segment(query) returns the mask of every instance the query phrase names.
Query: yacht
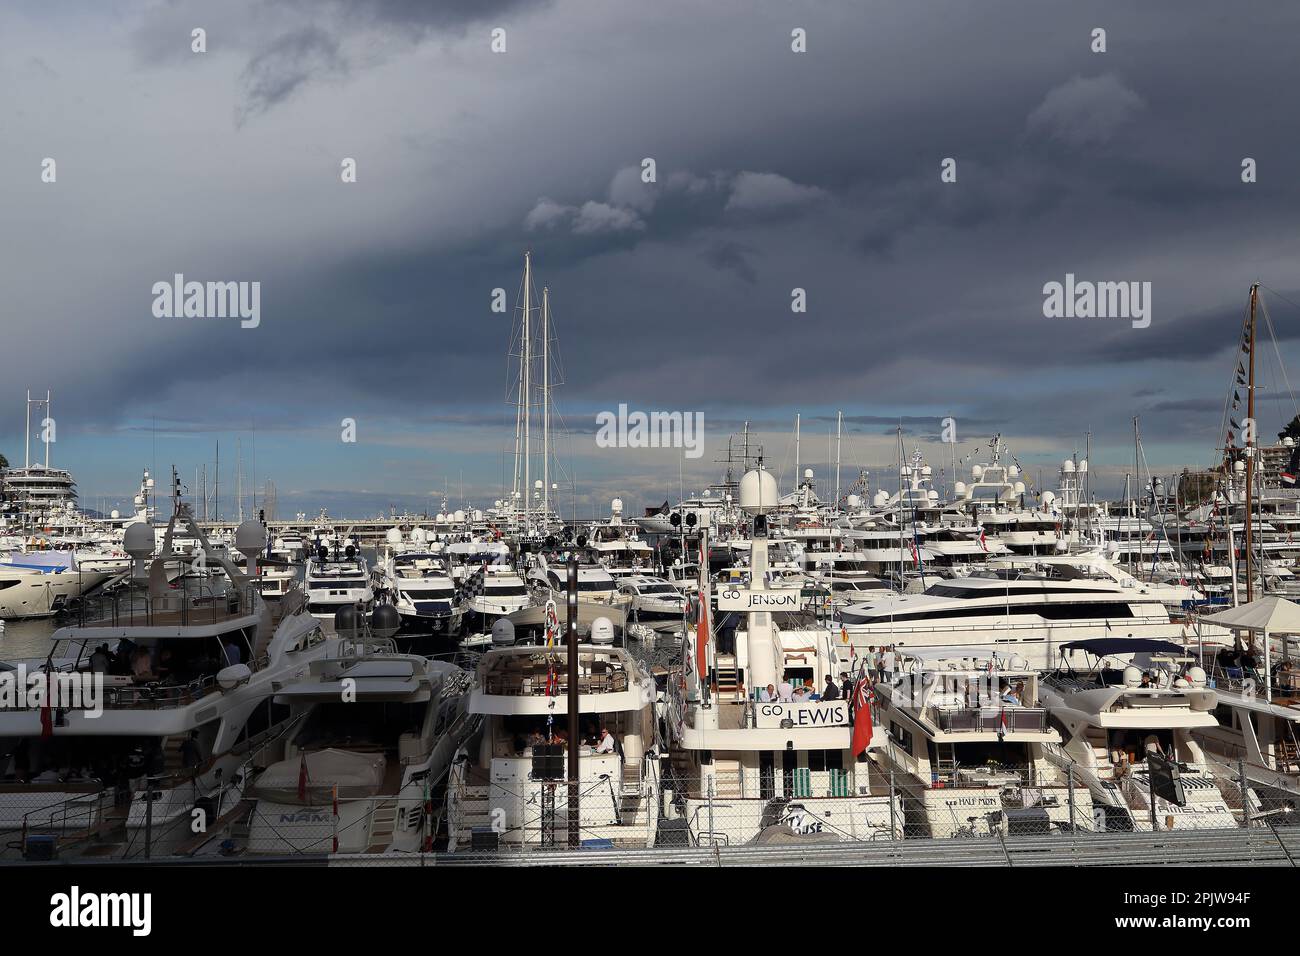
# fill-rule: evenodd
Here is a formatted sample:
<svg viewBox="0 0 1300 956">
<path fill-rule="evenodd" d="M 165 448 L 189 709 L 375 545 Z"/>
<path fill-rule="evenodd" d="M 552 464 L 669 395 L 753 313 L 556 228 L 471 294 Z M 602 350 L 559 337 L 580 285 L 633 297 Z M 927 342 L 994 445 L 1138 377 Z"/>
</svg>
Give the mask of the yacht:
<svg viewBox="0 0 1300 956">
<path fill-rule="evenodd" d="M 619 594 L 619 584 L 608 571 L 600 565 L 580 564 L 578 568 L 578 603 L 625 607 L 629 603 L 627 596 Z M 528 582 L 535 603 L 543 604 L 550 599 L 560 605 L 564 605 L 567 593 L 567 573 L 564 563 L 550 566 L 540 554 L 528 570 Z"/>
<path fill-rule="evenodd" d="M 878 731 L 860 755 L 853 752 L 850 700 L 794 700 L 791 685 L 809 683 L 820 690 L 828 676 L 838 685 L 851 666 L 829 629 L 780 625 L 771 610 L 746 611 L 731 645 L 723 649 L 711 633 L 701 642 L 701 627 L 687 632 L 682 661 L 668 678 L 665 724 L 673 747 L 665 809 L 692 845 L 734 845 L 783 839 L 815 841 L 892 839 L 902 837 L 902 806 L 867 757 L 882 736 Z M 739 490 L 741 507 L 756 514 L 748 592 L 760 606 L 778 599 L 799 604 L 798 589 L 770 587 L 766 576 L 769 544 L 763 504 L 777 501 L 775 478 L 761 468 L 742 475 Z"/>
<path fill-rule="evenodd" d="M 624 621 L 620 612 L 579 605 L 579 628 L 588 632 L 578 647 L 578 704 L 581 725 L 570 728 L 567 717 L 568 653 L 565 644 L 516 644 L 514 620 L 504 617 L 493 626 L 493 646 L 481 657 L 467 711 L 484 719 L 481 735 L 461 748 L 453 763 L 447 788 L 448 851 L 507 847 L 568 845 L 569 817 L 566 740 L 571 733 L 583 737 L 579 763 L 579 834 L 583 846 L 653 847 L 659 816 L 659 749 L 654 709 L 656 682 L 623 648 L 614 645 L 616 621 Z M 616 745 L 612 751 L 600 752 L 590 744 L 607 728 Z M 516 614 L 518 620 L 538 618 L 535 607 Z"/>
<path fill-rule="evenodd" d="M 509 564 L 486 564 L 468 578 L 463 588 L 468 598 L 467 612 L 473 616 L 477 626 L 489 628 L 495 620 L 530 606 L 531 600 L 528 589 L 522 577 Z"/>
<path fill-rule="evenodd" d="M 1076 782 L 1073 790 L 1065 774 L 1048 758 L 1046 747 L 1060 744 L 1060 736 L 1048 726 L 1046 710 L 1039 704 L 1038 672 L 1016 655 L 1002 656 L 996 650 L 965 646 L 953 648 L 929 647 L 902 653 L 891 680 L 875 684 L 880 719 L 887 733 L 887 744 L 874 755 L 884 770 L 894 772 L 896 783 L 906 794 L 905 809 L 908 836 L 955 837 L 1010 833 L 1043 833 L 1072 828 L 1092 819 L 1088 790 Z"/>
<path fill-rule="evenodd" d="M 254 854 L 315 853 L 411 853 L 430 848 L 439 822 L 431 812 L 433 791 L 446 777 L 453 755 L 475 732 L 481 719 L 465 712 L 471 676 L 452 663 L 398 652 L 389 637 L 373 637 L 382 631 L 377 625 L 370 634 L 339 640 L 329 655 L 312 662 L 309 673 L 280 689 L 275 701 L 289 705 L 294 731 L 286 742 L 284 758 L 258 775 L 248 796 L 256 802 L 249 821 L 247 851 Z"/>
<path fill-rule="evenodd" d="M 33 661 L 7 661 L 3 668 L 18 673 L 40 669 L 66 683 L 86 688 L 80 703 L 60 708 L 22 707 L 0 710 L 0 831 L 0 846 L 26 853 L 33 840 L 52 842 L 55 855 L 110 854 L 119 857 L 143 857 L 147 831 L 154 855 L 182 850 L 194 837 L 193 822 L 203 818 L 210 829 L 237 806 L 256 767 L 277 758 L 288 711 L 272 702 L 275 693 L 325 653 L 327 642 L 318 623 L 302 609 L 301 595 L 291 596 L 275 610 L 263 602 L 251 580 L 222 558 L 227 589 L 168 584 L 161 557 L 148 562 L 156 546 L 152 527 L 140 525 L 129 528 L 124 545 L 137 560 L 137 586 L 100 599 L 96 607 L 83 607 L 79 622 L 54 631 L 49 655 Z M 183 523 L 200 542 L 203 536 L 184 504 L 168 525 L 167 538 Z M 242 541 L 257 536 L 257 528 L 241 529 Z M 105 649 L 111 658 L 105 671 L 99 669 Z"/>
<path fill-rule="evenodd" d="M 634 576 L 623 579 L 620 585 L 620 593 L 630 598 L 629 613 L 641 622 L 673 621 L 680 624 L 686 601 L 685 595 L 669 581 L 663 578 L 648 576 Z"/>
<path fill-rule="evenodd" d="M 322 550 L 307 560 L 304 583 L 310 613 L 319 620 L 332 623 L 338 610 L 345 606 L 355 606 L 367 612 L 375 599 L 368 575 L 366 560 L 355 553 L 355 549 L 350 546 L 344 554 L 336 551 L 331 555 Z"/>
<path fill-rule="evenodd" d="M 0 560 L 0 620 L 48 617 L 68 608 L 70 604 L 110 579 L 110 572 L 80 567 L 72 551 L 49 551 L 11 554 Z"/>
<path fill-rule="evenodd" d="M 1206 685 L 1206 675 L 1181 646 L 1170 641 L 1097 638 L 1063 643 L 1058 667 L 1043 678 L 1041 695 L 1051 726 L 1060 733 L 1062 744 L 1049 748 L 1049 755 L 1062 770 L 1068 767 L 1089 790 L 1093 808 L 1092 830 L 1153 830 L 1161 830 L 1237 826 L 1237 821 L 1220 788 L 1236 788 L 1232 781 L 1218 777 L 1193 733 L 1215 727 L 1216 691 Z M 1153 794 L 1146 757 L 1154 752 L 1175 761 L 1185 797 L 1183 806 Z"/>
<path fill-rule="evenodd" d="M 891 645 L 910 651 L 930 646 L 947 647 L 968 645 L 1018 654 L 1034 667 L 1051 668 L 1057 646 L 1065 641 L 1104 636 L 1171 639 L 1183 636 L 1181 626 L 1171 621 L 1167 603 L 1190 589 L 1138 581 L 1115 567 L 1098 553 L 1032 560 L 1038 571 L 991 561 L 992 576 L 957 578 L 931 585 L 924 593 L 896 595 L 841 609 L 837 616 L 849 641 L 860 654 L 864 648 Z"/>
<path fill-rule="evenodd" d="M 398 611 L 405 629 L 412 632 L 453 634 L 458 630 L 466 608 L 461 594 L 448 572 L 445 560 L 438 552 L 417 549 L 390 553 L 374 571 L 374 587 L 386 596 Z"/>
</svg>

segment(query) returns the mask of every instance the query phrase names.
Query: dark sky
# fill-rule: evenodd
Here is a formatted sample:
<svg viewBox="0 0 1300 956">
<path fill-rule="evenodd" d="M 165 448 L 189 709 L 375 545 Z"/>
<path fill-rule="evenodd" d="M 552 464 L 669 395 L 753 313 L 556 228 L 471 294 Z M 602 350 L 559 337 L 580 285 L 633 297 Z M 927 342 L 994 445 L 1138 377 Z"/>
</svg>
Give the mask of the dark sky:
<svg viewBox="0 0 1300 956">
<path fill-rule="evenodd" d="M 1300 129 L 1293 120 L 1300 8 L 1269 2 L 785 2 L 527 2 L 226 2 L 8 3 L 0 12 L 0 450 L 21 463 L 24 389 L 54 391 L 55 463 L 74 470 L 88 505 L 131 494 L 140 468 L 178 466 L 189 481 L 221 440 L 223 494 L 233 489 L 237 439 L 247 486 L 273 479 L 284 507 L 367 514 L 392 502 L 417 507 L 498 498 L 514 424 L 508 396 L 509 318 L 489 311 L 494 287 L 517 293 L 525 247 L 552 295 L 564 383 L 555 396 L 569 434 L 558 442 L 567 497 L 589 514 L 617 493 L 642 506 L 711 480 L 728 434 L 750 420 L 777 472 L 793 481 L 793 416 L 804 414 L 802 457 L 824 476 L 834 412 L 846 413 L 845 480 L 861 466 L 888 484 L 897 427 L 938 466 L 951 452 L 936 441 L 943 415 L 957 419 L 961 458 L 999 431 L 1032 475 L 1054 487 L 1056 464 L 1093 434 L 1095 484 L 1113 490 L 1133 467 L 1132 417 L 1139 416 L 1148 465 L 1159 472 L 1213 461 L 1250 282 L 1260 280 L 1280 355 L 1261 321 L 1259 429 L 1274 432 L 1296 410 L 1284 371 L 1300 327 L 1297 212 Z M 594 415 L 618 407 L 704 412 L 708 452 L 695 461 L 670 450 L 596 449 Z M 261 282 L 262 323 L 154 317 L 151 286 L 179 272 L 193 279 Z M 1043 283 L 1078 278 L 1152 283 L 1151 327 L 1118 319 L 1044 318 Z M 358 443 L 339 441 L 342 418 L 357 419 Z M 357 159 L 358 183 L 340 182 L 342 158 Z M 191 53 L 192 28 L 206 29 L 208 53 Z M 808 312 L 791 313 L 793 288 L 807 290 Z M 656 160 L 657 183 L 639 181 L 643 158 Z M 1257 160 L 1258 182 L 1240 181 L 1244 157 Z M 943 158 L 957 160 L 957 182 L 940 182 Z M 57 182 L 41 182 L 43 158 L 57 160 Z M 792 29 L 806 30 L 807 53 L 791 52 Z M 1106 29 L 1106 53 L 1091 52 L 1095 27 Z M 506 30 L 506 53 L 489 49 L 496 27 Z"/>
</svg>

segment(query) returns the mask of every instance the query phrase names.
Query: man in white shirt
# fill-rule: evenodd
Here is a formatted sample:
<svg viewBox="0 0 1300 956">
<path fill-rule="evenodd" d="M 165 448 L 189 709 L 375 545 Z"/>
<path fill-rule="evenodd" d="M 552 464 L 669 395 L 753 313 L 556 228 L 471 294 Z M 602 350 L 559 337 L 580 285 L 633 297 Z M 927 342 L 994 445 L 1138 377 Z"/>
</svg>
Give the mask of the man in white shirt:
<svg viewBox="0 0 1300 956">
<path fill-rule="evenodd" d="M 594 749 L 594 753 L 600 754 L 615 753 L 615 743 L 613 738 L 608 729 L 602 727 L 600 740 Z"/>
</svg>

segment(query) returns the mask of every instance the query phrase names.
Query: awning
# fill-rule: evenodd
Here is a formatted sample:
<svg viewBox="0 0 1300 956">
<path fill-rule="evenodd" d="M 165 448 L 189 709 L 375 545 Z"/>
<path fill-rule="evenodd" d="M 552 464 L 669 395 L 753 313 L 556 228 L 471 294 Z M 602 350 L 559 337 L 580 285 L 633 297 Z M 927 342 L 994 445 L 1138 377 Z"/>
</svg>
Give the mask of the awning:
<svg viewBox="0 0 1300 956">
<path fill-rule="evenodd" d="M 1186 649 L 1181 645 L 1164 640 L 1139 638 L 1094 638 L 1061 644 L 1058 648 L 1062 651 L 1082 650 L 1101 657 L 1113 654 L 1147 652 L 1181 654 L 1186 653 Z"/>
<path fill-rule="evenodd" d="M 1280 597 L 1267 597 L 1205 617 L 1201 619 L 1224 627 L 1253 631 L 1266 631 L 1270 633 L 1300 634 L 1300 605 Z"/>
</svg>

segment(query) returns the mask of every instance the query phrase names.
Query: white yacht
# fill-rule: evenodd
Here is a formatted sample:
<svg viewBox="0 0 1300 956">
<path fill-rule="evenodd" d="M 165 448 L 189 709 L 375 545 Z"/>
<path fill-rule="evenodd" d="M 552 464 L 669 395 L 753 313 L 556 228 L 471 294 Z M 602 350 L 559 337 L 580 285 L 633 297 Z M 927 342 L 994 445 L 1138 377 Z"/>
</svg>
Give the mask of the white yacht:
<svg viewBox="0 0 1300 956">
<path fill-rule="evenodd" d="M 868 759 L 867 752 L 884 737 L 878 731 L 860 755 L 853 752 L 850 700 L 794 700 L 792 685 L 823 687 L 828 676 L 838 685 L 851 667 L 834 636 L 826 629 L 798 629 L 778 624 L 771 610 L 747 611 L 735 634 L 734 651 L 720 649 L 713 634 L 702 648 L 698 633 L 689 630 L 683 651 L 684 662 L 669 675 L 666 722 L 672 747 L 671 799 L 664 802 L 688 841 L 696 845 L 731 845 L 782 839 L 822 841 L 890 839 L 902 837 L 902 809 Z M 798 607 L 798 589 L 772 589 L 767 581 L 766 507 L 777 500 L 775 479 L 760 468 L 741 477 L 740 506 L 757 514 L 751 552 L 751 581 L 738 595 L 752 595 L 753 607 L 765 607 L 774 601 Z M 706 665 L 702 670 L 695 662 L 703 655 Z"/>
<path fill-rule="evenodd" d="M 568 654 L 564 644 L 515 644 L 514 622 L 504 617 L 493 626 L 493 646 L 481 658 L 467 709 L 484 720 L 481 736 L 462 748 L 454 761 L 447 789 L 447 827 L 450 851 L 529 845 L 567 846 L 569 818 L 566 741 L 571 733 L 581 735 L 578 826 L 583 846 L 654 846 L 659 815 L 659 765 L 656 733 L 654 680 L 625 650 L 614 645 L 615 618 L 622 622 L 622 614 L 580 604 L 578 624 L 590 634 L 578 647 L 578 702 L 581 726 L 569 728 L 565 701 L 568 693 Z M 607 752 L 591 745 L 607 729 L 615 746 Z M 537 617 L 531 608 L 518 616 Z"/>
<path fill-rule="evenodd" d="M 531 597 L 523 579 L 509 564 L 485 564 L 477 571 L 470 575 L 463 588 L 468 597 L 467 612 L 473 615 L 477 626 L 489 628 L 496 619 L 526 608 L 531 605 Z"/>
<path fill-rule="evenodd" d="M 310 613 L 319 620 L 332 623 L 338 610 L 346 606 L 355 606 L 365 613 L 375 601 L 368 573 L 366 560 L 349 547 L 345 553 L 334 552 L 331 556 L 319 552 L 307 560 L 304 581 Z"/>
<path fill-rule="evenodd" d="M 1048 752 L 1059 768 L 1071 767 L 1091 793 L 1093 812 L 1092 830 L 1152 830 L 1152 816 L 1157 830 L 1237 826 L 1237 821 L 1220 788 L 1235 787 L 1231 781 L 1218 778 L 1193 732 L 1215 727 L 1216 691 L 1206 686 L 1206 674 L 1179 645 L 1168 641 L 1103 638 L 1063 643 L 1060 666 L 1042 679 L 1041 700 L 1064 743 Z M 1153 753 L 1172 759 L 1177 765 L 1185 800 L 1182 806 L 1152 793 L 1146 755 Z"/>
<path fill-rule="evenodd" d="M 662 578 L 649 576 L 632 576 L 622 580 L 619 587 L 622 594 L 630 598 L 629 613 L 640 622 L 655 622 L 670 621 L 681 622 L 686 601 L 685 595 L 669 581 Z"/>
<path fill-rule="evenodd" d="M 1060 736 L 1048 726 L 1046 710 L 1039 704 L 1038 672 L 1017 656 L 1002 656 L 995 650 L 964 646 L 953 648 L 930 647 L 902 653 L 891 680 L 875 684 L 880 720 L 887 733 L 887 744 L 874 754 L 884 770 L 894 772 L 896 784 L 907 794 L 905 802 L 908 836 L 955 837 L 1010 833 L 1046 833 L 1089 825 L 1093 815 L 1087 788 L 1076 780 L 1073 793 L 1065 774 L 1048 758 L 1046 747 L 1060 744 Z"/>
<path fill-rule="evenodd" d="M 580 564 L 578 568 L 578 603 L 625 607 L 630 603 L 626 596 L 619 593 L 619 584 L 608 571 L 600 565 Z M 567 573 L 564 563 L 551 566 L 539 555 L 528 571 L 528 582 L 535 604 L 553 600 L 560 606 L 565 602 L 567 591 Z"/>
<path fill-rule="evenodd" d="M 20 838 L 52 841 L 59 856 L 108 851 L 119 857 L 143 857 L 147 829 L 154 855 L 175 851 L 191 841 L 197 810 L 211 828 L 239 803 L 255 766 L 276 758 L 288 711 L 273 704 L 273 694 L 325 653 L 327 642 L 318 624 L 293 596 L 274 613 L 261 599 L 250 579 L 222 560 L 229 587 L 215 595 L 211 587 L 169 587 L 160 558 L 145 566 L 156 545 L 152 528 L 141 524 L 127 531 L 126 548 L 138 559 L 137 579 L 148 579 L 147 591 L 129 590 L 101 599 L 99 608 L 84 608 L 85 620 L 54 632 L 48 658 L 6 662 L 5 669 L 53 672 L 62 681 L 86 686 L 80 707 L 0 709 L 0 831 L 0 845 L 25 853 Z M 203 536 L 184 505 L 168 526 L 168 538 L 182 522 L 200 542 Z"/>
<path fill-rule="evenodd" d="M 376 568 L 374 574 L 375 587 L 387 596 L 400 615 L 405 629 L 424 633 L 456 633 L 466 608 L 461 593 L 451 578 L 442 554 L 429 550 L 413 549 L 389 554 Z"/>
<path fill-rule="evenodd" d="M 74 601 L 110 579 L 110 572 L 79 567 L 72 551 L 44 551 L 7 555 L 0 563 L 0 620 L 43 617 L 51 616 L 66 608 Z"/>
<path fill-rule="evenodd" d="M 450 663 L 397 652 L 390 639 L 366 635 L 340 640 L 330 655 L 313 662 L 308 674 L 282 687 L 275 700 L 289 705 L 295 730 L 287 742 L 283 760 L 270 766 L 256 778 L 249 795 L 256 803 L 249 821 L 247 848 L 250 853 L 408 853 L 430 848 L 438 827 L 437 814 L 429 813 L 434 789 L 446 777 L 454 753 L 474 734 L 480 721 L 465 711 L 471 675 Z"/>
<path fill-rule="evenodd" d="M 855 650 L 891 645 L 910 651 L 930 646 L 949 647 L 965 645 L 994 648 L 1003 653 L 1021 655 L 1032 667 L 1051 668 L 1058 646 L 1066 641 L 1105 636 L 1173 639 L 1182 637 L 1182 626 L 1171 621 L 1166 602 L 1172 600 L 1169 586 L 1138 581 L 1095 554 L 1033 560 L 1042 570 L 1038 573 L 1012 566 L 1003 566 L 991 576 L 950 579 L 930 586 L 924 593 L 890 596 L 874 602 L 841 609 L 837 616 Z"/>
</svg>

